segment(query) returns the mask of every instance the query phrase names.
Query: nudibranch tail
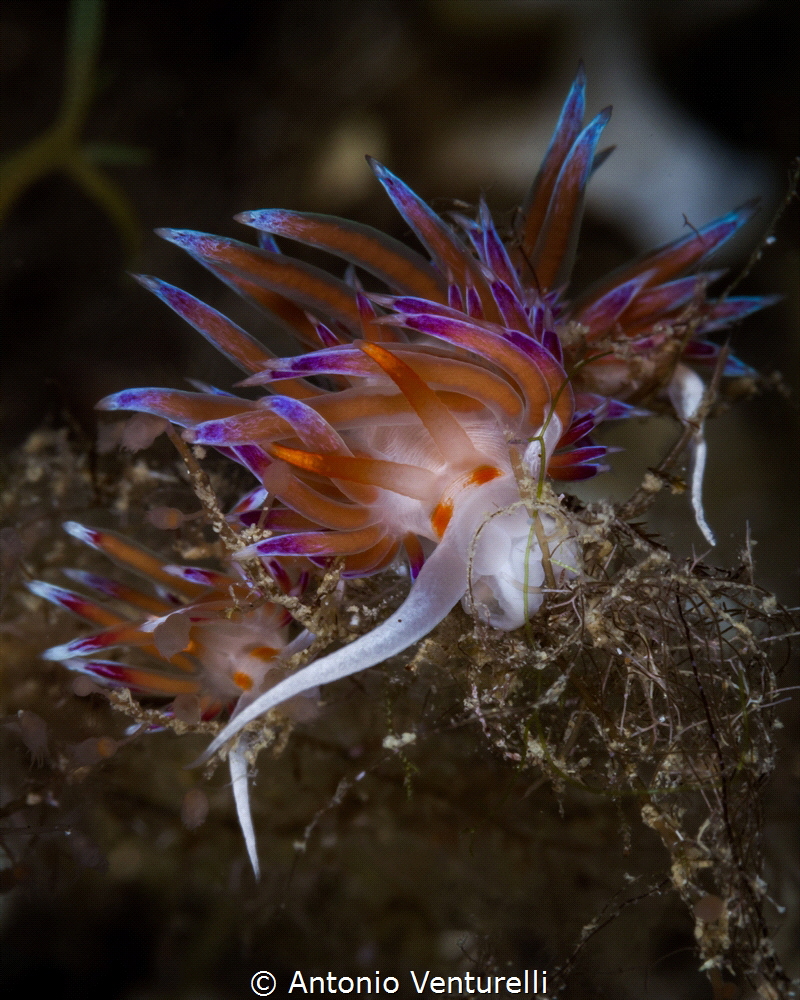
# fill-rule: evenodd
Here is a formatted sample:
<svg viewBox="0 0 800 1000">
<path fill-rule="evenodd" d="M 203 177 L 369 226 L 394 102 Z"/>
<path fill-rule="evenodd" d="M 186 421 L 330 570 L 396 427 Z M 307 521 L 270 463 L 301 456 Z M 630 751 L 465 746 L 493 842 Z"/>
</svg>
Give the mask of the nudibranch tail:
<svg viewBox="0 0 800 1000">
<path fill-rule="evenodd" d="M 242 740 L 229 752 L 229 766 L 232 787 L 237 816 L 249 859 L 251 864 L 256 881 L 260 881 L 260 867 L 258 858 L 255 832 L 250 805 L 248 773 L 248 764 L 246 756 L 246 749 Z"/>
</svg>

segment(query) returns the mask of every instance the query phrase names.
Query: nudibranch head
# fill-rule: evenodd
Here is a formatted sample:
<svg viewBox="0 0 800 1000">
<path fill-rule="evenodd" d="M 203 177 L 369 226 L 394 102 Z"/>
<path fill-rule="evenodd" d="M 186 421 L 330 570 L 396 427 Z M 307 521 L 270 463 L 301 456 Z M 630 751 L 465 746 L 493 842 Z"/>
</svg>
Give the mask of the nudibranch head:
<svg viewBox="0 0 800 1000">
<path fill-rule="evenodd" d="M 581 560 L 577 541 L 564 516 L 556 517 L 541 510 L 533 519 L 524 504 L 518 503 L 487 519 L 476 534 L 470 554 L 467 593 L 462 601 L 466 610 L 495 628 L 510 631 L 521 627 L 539 609 L 548 590 L 563 589 L 566 582 L 579 576 Z"/>
</svg>

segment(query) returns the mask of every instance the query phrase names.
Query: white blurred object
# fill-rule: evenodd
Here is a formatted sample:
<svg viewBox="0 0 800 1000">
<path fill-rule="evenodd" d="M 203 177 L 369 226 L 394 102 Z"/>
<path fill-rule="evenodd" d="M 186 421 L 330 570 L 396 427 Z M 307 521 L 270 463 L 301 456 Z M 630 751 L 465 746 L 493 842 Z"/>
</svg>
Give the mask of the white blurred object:
<svg viewBox="0 0 800 1000">
<path fill-rule="evenodd" d="M 470 186 L 500 184 L 525 193 L 547 149 L 565 95 L 580 58 L 586 63 L 590 112 L 587 119 L 608 103 L 614 106 L 613 117 L 603 136 L 603 147 L 614 144 L 618 147 L 609 161 L 594 175 L 588 187 L 587 204 L 593 211 L 622 225 L 642 248 L 660 244 L 679 235 L 686 219 L 697 228 L 756 195 L 770 195 L 775 187 L 772 172 L 764 161 L 732 149 L 688 115 L 667 96 L 650 73 L 643 44 L 625 16 L 625 3 L 546 2 L 533 0 L 500 0 L 498 6 L 513 8 L 517 18 L 525 7 L 540 16 L 559 12 L 572 16 L 573 29 L 560 70 L 553 75 L 559 82 L 529 104 L 498 117 L 497 108 L 480 110 L 458 121 L 434 151 L 431 167 L 436 184 L 452 177 L 453 163 Z M 707 4 L 698 3 L 697 18 L 712 16 Z"/>
<path fill-rule="evenodd" d="M 386 137 L 379 118 L 359 114 L 343 119 L 323 146 L 315 164 L 310 178 L 308 196 L 329 211 L 340 211 L 371 192 L 375 179 L 365 164 L 364 157 L 367 152 L 380 160 L 386 158 Z"/>
</svg>

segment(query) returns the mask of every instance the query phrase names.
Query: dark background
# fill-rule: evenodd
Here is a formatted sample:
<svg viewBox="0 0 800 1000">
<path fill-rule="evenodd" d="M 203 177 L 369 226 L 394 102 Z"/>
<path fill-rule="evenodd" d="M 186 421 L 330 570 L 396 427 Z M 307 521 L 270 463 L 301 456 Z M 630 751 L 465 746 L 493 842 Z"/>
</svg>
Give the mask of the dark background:
<svg viewBox="0 0 800 1000">
<path fill-rule="evenodd" d="M 42 424 L 94 435 L 93 404 L 106 393 L 142 385 L 183 386 L 187 376 L 229 385 L 236 373 L 209 346 L 127 276 L 126 270 L 155 274 L 200 295 L 282 351 L 292 350 L 280 333 L 174 248 L 151 234 L 155 226 L 185 227 L 249 239 L 231 217 L 240 210 L 277 206 L 331 212 L 368 222 L 403 239 L 406 232 L 361 159 L 372 152 L 441 210 L 460 198 L 473 204 L 482 188 L 499 217 L 507 218 L 532 178 L 580 56 L 586 60 L 591 114 L 613 100 L 617 106 L 607 136 L 620 146 L 594 182 L 576 274 L 577 287 L 655 242 L 679 234 L 685 213 L 698 226 L 758 193 L 766 205 L 726 262 L 741 267 L 785 188 L 787 170 L 799 147 L 796 48 L 781 4 L 751 0 L 681 3 L 418 0 L 147 3 L 118 0 L 108 5 L 96 96 L 85 127 L 86 140 L 138 147 L 148 155 L 145 165 L 105 168 L 127 194 L 136 212 L 141 244 L 132 257 L 107 215 L 68 179 L 55 173 L 28 189 L 13 207 L 0 232 L 3 328 L 2 443 L 12 449 Z M 733 559 L 750 523 L 762 582 L 792 604 L 797 597 L 797 401 L 772 390 L 720 417 L 711 427 L 707 514 L 720 536 L 719 561 Z M 3 156 L 34 140 L 52 122 L 60 103 L 67 3 L 6 0 L 0 16 Z M 161 996 L 134 984 L 157 975 L 165 932 L 175 913 L 136 885 L 94 906 L 71 945 L 88 956 L 82 982 L 106 996 Z M 765 374 L 780 370 L 789 385 L 798 386 L 798 208 L 795 202 L 778 225 L 777 240 L 739 291 L 749 294 L 782 292 L 784 301 L 733 331 L 735 353 Z M 629 449 L 585 495 L 625 496 L 666 449 L 676 429 L 665 419 L 607 434 Z M 32 973 L 43 954 L 54 970 L 66 969 L 60 910 L 23 909 L 14 938 L 42 935 L 19 967 Z M 656 513 L 656 525 L 679 550 L 701 545 L 683 498 L 666 498 Z M 692 941 L 685 930 L 676 945 L 681 996 L 710 996 L 684 956 Z M 191 996 L 248 995 L 217 972 L 215 988 Z M 669 921 L 646 961 L 671 953 Z M 614 986 L 599 976 L 590 995 L 614 995 Z M 678 996 L 665 986 L 652 997 Z"/>
</svg>

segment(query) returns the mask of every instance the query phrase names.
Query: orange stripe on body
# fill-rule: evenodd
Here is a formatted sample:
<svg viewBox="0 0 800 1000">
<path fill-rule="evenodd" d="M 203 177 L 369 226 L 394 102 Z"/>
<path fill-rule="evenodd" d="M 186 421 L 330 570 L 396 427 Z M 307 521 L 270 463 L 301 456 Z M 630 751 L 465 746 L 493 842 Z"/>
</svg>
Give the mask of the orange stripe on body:
<svg viewBox="0 0 800 1000">
<path fill-rule="evenodd" d="M 431 515 L 431 524 L 438 538 L 441 539 L 453 515 L 453 502 L 449 500 L 437 504 Z"/>
<path fill-rule="evenodd" d="M 502 471 L 494 466 L 485 464 L 476 467 L 468 475 L 461 477 L 452 484 L 448 492 L 454 495 L 471 486 L 480 486 L 502 476 Z M 431 524 L 438 538 L 442 537 L 452 517 L 454 509 L 454 501 L 450 496 L 441 501 L 434 508 L 430 518 Z"/>
<path fill-rule="evenodd" d="M 278 654 L 278 649 L 276 648 L 264 645 L 256 648 L 249 651 L 249 655 L 256 657 L 256 658 L 268 661 L 274 658 Z"/>
<path fill-rule="evenodd" d="M 469 485 L 482 485 L 495 479 L 502 475 L 501 470 L 493 466 L 487 465 L 483 465 L 476 468 L 472 473 L 468 481 Z"/>
</svg>

